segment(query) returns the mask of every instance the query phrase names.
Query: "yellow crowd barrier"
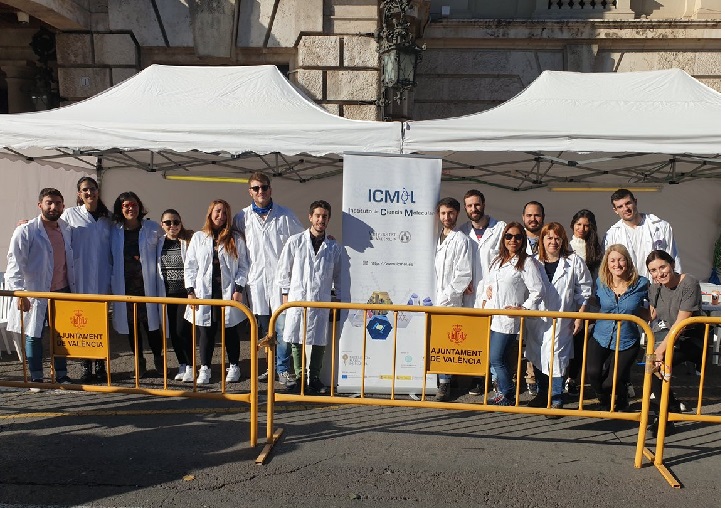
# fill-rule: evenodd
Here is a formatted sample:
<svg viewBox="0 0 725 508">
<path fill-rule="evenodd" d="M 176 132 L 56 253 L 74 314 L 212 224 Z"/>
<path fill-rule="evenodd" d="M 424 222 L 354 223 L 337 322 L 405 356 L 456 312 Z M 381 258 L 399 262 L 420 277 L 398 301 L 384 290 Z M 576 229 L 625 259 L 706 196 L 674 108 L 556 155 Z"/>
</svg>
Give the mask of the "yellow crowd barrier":
<svg viewBox="0 0 725 508">
<path fill-rule="evenodd" d="M 664 448 L 665 444 L 667 423 L 680 421 L 699 422 L 721 424 L 721 414 L 702 414 L 703 396 L 706 376 L 709 372 L 707 364 L 707 356 L 710 339 L 710 325 L 721 325 L 721 317 L 711 317 L 699 316 L 686 319 L 674 325 L 669 333 L 674 337 L 678 337 L 687 326 L 699 323 L 705 324 L 700 378 L 698 389 L 698 396 L 694 414 L 670 413 L 669 408 L 671 385 L 670 381 L 673 367 L 674 350 L 676 342 L 671 340 L 669 341 L 666 349 L 663 367 L 659 370 L 663 380 L 661 395 L 655 393 L 655 397 L 660 397 L 656 443 L 656 449 L 654 454 L 649 450 L 645 450 L 645 454 L 649 458 L 672 487 L 680 488 L 681 484 L 663 463 Z M 695 340 L 693 337 L 687 340 Z"/>
<path fill-rule="evenodd" d="M 139 304 L 153 303 L 161 305 L 164 318 L 161 322 L 162 350 L 164 364 L 163 389 L 142 387 L 139 381 L 140 374 L 139 359 L 143 353 L 138 350 L 139 338 L 135 335 L 134 366 L 134 387 L 111 386 L 111 358 L 108 343 L 104 352 L 97 354 L 73 351 L 73 344 L 64 344 L 65 350 L 70 350 L 70 354 L 63 354 L 66 358 L 77 359 L 95 358 L 107 360 L 107 376 L 106 385 L 42 383 L 29 382 L 25 347 L 21 348 L 23 355 L 23 382 L 0 379 L 0 386 L 72 390 L 108 393 L 140 394 L 157 396 L 225 400 L 248 403 L 250 412 L 250 447 L 256 447 L 258 437 L 258 386 L 257 351 L 255 345 L 257 334 L 257 323 L 249 308 L 234 301 L 224 300 L 194 299 L 194 306 L 205 305 L 221 307 L 220 322 L 225 323 L 225 312 L 227 308 L 234 307 L 242 311 L 250 322 L 252 345 L 250 365 L 251 387 L 249 393 L 228 393 L 224 374 L 226 335 L 225 327 L 221 325 L 221 392 L 198 392 L 195 374 L 191 390 L 169 389 L 167 371 L 167 317 L 166 306 L 170 304 L 190 305 L 190 300 L 185 298 L 153 297 L 78 294 L 49 292 L 0 291 L 0 297 L 23 297 L 49 300 L 48 317 L 51 341 L 56 342 L 55 312 L 67 312 L 63 305 L 66 301 L 74 304 L 81 303 L 102 304 L 103 310 L 98 314 L 104 323 L 96 323 L 96 329 L 105 327 L 107 341 L 108 303 L 113 302 L 133 303 L 134 324 L 137 320 Z M 70 318 L 77 321 L 93 319 L 84 315 L 84 306 L 69 306 L 74 313 Z M 192 325 L 192 351 L 197 352 L 196 327 Z M 53 347 L 51 347 L 51 380 L 55 380 Z M 197 372 L 196 353 L 194 353 L 193 372 Z M 24 343 L 24 326 L 21 325 L 21 339 Z M 195 321 L 196 309 L 192 307 L 192 315 Z M 138 334 L 138 327 L 134 325 L 134 334 Z"/>
<path fill-rule="evenodd" d="M 267 348 L 269 380 L 267 398 L 267 454 L 284 430 L 274 428 L 274 406 L 276 402 L 295 402 L 431 408 L 458 410 L 584 417 L 631 421 L 638 424 L 637 446 L 635 456 L 635 468 L 641 468 L 647 425 L 651 385 L 651 369 L 644 372 L 641 409 L 637 411 L 615 412 L 615 390 L 612 390 L 609 407 L 604 410 L 584 409 L 584 388 L 586 380 L 586 356 L 590 322 L 597 320 L 618 320 L 616 345 L 619 350 L 621 326 L 623 322 L 633 322 L 644 330 L 646 337 L 646 352 L 651 355 L 654 350 L 654 337 L 650 328 L 643 320 L 636 316 L 595 313 L 478 309 L 397 305 L 337 303 L 333 302 L 288 302 L 275 311 L 271 319 L 268 335 L 260 342 L 260 346 Z M 486 353 L 490 349 L 489 338 L 491 318 L 496 315 L 514 316 L 522 320 L 518 339 L 518 366 L 517 372 L 521 372 L 521 352 L 524 345 L 525 318 L 546 318 L 553 319 L 554 330 L 562 318 L 583 319 L 586 332 L 578 403 L 576 409 L 552 408 L 552 376 L 549 370 L 548 405 L 544 408 L 522 406 L 519 399 L 521 376 L 516 376 L 516 400 L 514 406 L 501 406 L 489 404 L 486 395 L 489 391 L 489 361 L 482 362 L 481 371 L 474 374 L 485 379 L 484 397 L 482 403 L 437 402 L 426 399 L 426 383 L 424 374 L 420 389 L 422 395 L 419 400 L 395 399 L 395 366 L 391 378 L 390 396 L 385 398 L 367 396 L 365 389 L 365 361 L 362 362 L 362 385 L 359 397 L 341 397 L 335 394 L 337 363 L 336 340 L 330 341 L 332 366 L 329 383 L 330 395 L 305 395 L 304 390 L 306 368 L 302 369 L 301 389 L 299 393 L 275 393 L 272 375 L 275 371 L 273 362 L 275 341 L 274 332 L 276 322 L 282 312 L 294 307 L 303 308 L 303 327 L 306 342 L 307 314 L 309 309 L 329 308 L 334 315 L 331 324 L 333 337 L 337 337 L 338 313 L 342 311 L 359 310 L 393 313 L 392 325 L 393 358 L 397 357 L 398 314 L 402 312 L 409 313 L 425 313 L 426 330 L 430 330 L 432 320 L 436 316 L 474 317 L 481 320 L 481 329 L 484 334 Z M 430 334 L 426 333 L 425 339 L 426 361 L 426 374 L 447 373 L 440 370 L 430 370 Z M 367 316 L 361 328 L 360 349 L 362 358 L 366 358 L 367 333 L 366 328 Z M 612 368 L 614 373 L 613 386 L 617 386 L 617 368 L 620 354 L 617 350 Z M 550 360 L 554 357 L 555 340 L 551 342 Z M 302 348 L 302 365 L 306 366 L 305 348 Z"/>
</svg>

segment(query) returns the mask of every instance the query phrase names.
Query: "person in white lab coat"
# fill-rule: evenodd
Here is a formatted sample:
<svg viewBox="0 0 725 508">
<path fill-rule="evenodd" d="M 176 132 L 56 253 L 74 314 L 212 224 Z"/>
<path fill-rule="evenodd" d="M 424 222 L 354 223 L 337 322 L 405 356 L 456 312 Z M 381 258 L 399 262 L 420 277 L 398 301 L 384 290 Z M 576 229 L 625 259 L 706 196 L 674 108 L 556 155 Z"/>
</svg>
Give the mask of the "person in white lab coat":
<svg viewBox="0 0 725 508">
<path fill-rule="evenodd" d="M 317 200 L 310 205 L 309 214 L 310 228 L 289 238 L 284 247 L 278 263 L 276 281 L 282 292 L 282 303 L 289 301 L 312 301 L 327 302 L 331 300 L 333 286 L 339 289 L 341 265 L 341 248 L 335 240 L 326 237 L 326 231 L 331 215 L 331 206 L 327 201 Z M 292 344 L 292 355 L 297 383 L 289 391 L 300 392 L 304 389 L 314 394 L 324 393 L 327 389 L 320 378 L 325 349 L 328 342 L 328 318 L 330 313 L 328 309 L 309 309 L 307 313 L 307 329 L 303 327 L 303 308 L 296 307 L 288 309 L 284 325 L 283 341 Z M 306 344 L 311 346 L 309 365 L 308 387 L 302 387 L 302 349 Z"/>
<path fill-rule="evenodd" d="M 472 277 L 472 250 L 471 240 L 462 232 L 455 230 L 458 215 L 460 211 L 460 204 L 455 198 L 447 197 L 440 200 L 437 205 L 437 214 L 442 227 L 436 247 L 435 260 L 435 277 L 436 285 L 435 306 L 458 307 L 463 306 L 463 293 L 469 287 Z M 441 402 L 450 400 L 450 394 L 451 374 L 439 374 L 438 379 L 438 389 L 434 400 Z"/>
<path fill-rule="evenodd" d="M 193 231 L 186 229 L 183 224 L 179 213 L 174 209 L 167 209 L 162 213 L 160 223 L 165 236 L 158 241 L 157 254 L 158 295 L 179 298 L 188 298 L 184 282 L 184 260 Z M 194 377 L 191 326 L 184 318 L 186 304 L 167 304 L 166 309 L 167 316 L 163 316 L 163 306 L 159 306 L 161 320 L 166 319 L 166 335 L 171 338 L 172 345 L 179 364 L 179 370 L 174 379 L 178 381 L 193 382 Z"/>
<path fill-rule="evenodd" d="M 672 228 L 668 222 L 652 214 L 638 212 L 637 201 L 631 191 L 624 189 L 619 189 L 611 195 L 611 201 L 614 213 L 621 218 L 606 232 L 603 243 L 605 249 L 614 244 L 621 244 L 625 246 L 631 256 L 638 274 L 651 280 L 646 263 L 647 256 L 654 250 L 663 250 L 674 258 L 676 271 L 682 273 L 680 259 Z"/>
<path fill-rule="evenodd" d="M 111 269 L 110 233 L 112 226 L 111 213 L 100 198 L 98 184 L 94 178 L 86 176 L 79 179 L 77 183 L 77 206 L 65 209 L 60 217 L 71 227 L 71 244 L 73 249 L 77 292 L 87 294 L 110 294 Z M 107 382 L 105 360 L 95 360 L 95 375 L 94 376 L 92 360 L 83 360 L 82 365 L 82 373 L 80 379 L 81 383 Z"/>
<path fill-rule="evenodd" d="M 233 300 L 243 304 L 249 266 L 244 239 L 232 226 L 231 208 L 228 202 L 218 199 L 210 203 L 203 228 L 194 234 L 188 247 L 184 264 L 184 282 L 189 299 L 214 299 Z M 190 304 L 186 309 L 185 320 L 196 324 L 200 359 L 200 366 L 197 380 L 198 384 L 208 384 L 211 380 L 211 366 L 215 343 L 215 336 L 222 326 L 222 308 L 218 306 L 201 305 L 195 306 Z M 241 381 L 241 371 L 239 367 L 241 328 L 247 314 L 234 307 L 225 307 L 224 312 L 225 342 L 228 363 L 226 383 Z"/>
<path fill-rule="evenodd" d="M 592 292 L 592 279 L 584 260 L 571 250 L 564 227 L 556 221 L 545 225 L 541 230 L 537 257 L 545 290 L 542 310 L 565 312 L 584 312 Z M 547 407 L 550 376 L 552 387 L 552 408 L 563 408 L 564 375 L 570 360 L 574 354 L 573 336 L 582 329 L 583 323 L 581 319 L 565 319 L 536 318 L 526 320 L 526 358 L 533 363 L 539 392 L 527 405 L 531 407 Z M 551 363 L 552 343 L 554 347 L 553 354 L 553 363 Z M 547 418 L 559 418 L 556 416 L 547 416 Z"/>
<path fill-rule="evenodd" d="M 492 309 L 537 310 L 543 298 L 543 285 L 537 261 L 527 254 L 524 228 L 518 221 L 506 224 L 499 248 L 499 253 L 492 263 L 488 275 L 481 283 L 479 290 L 485 299 L 482 303 L 483 308 Z M 507 360 L 508 352 L 517 340 L 520 326 L 520 318 L 501 315 L 492 317 L 490 331 L 490 364 L 496 373 L 499 392 L 488 402 L 496 405 L 509 406 L 515 404 L 515 387 Z"/>
<path fill-rule="evenodd" d="M 248 282 L 250 305 L 257 321 L 259 340 L 267 335 L 271 315 L 280 306 L 282 299 L 281 289 L 275 284 L 277 263 L 283 247 L 290 236 L 302 232 L 304 228 L 299 220 L 291 210 L 272 201 L 272 187 L 268 176 L 261 172 L 255 172 L 249 178 L 249 194 L 253 202 L 234 217 L 234 227 L 244 234 L 250 264 Z M 284 313 L 276 320 L 276 326 L 278 338 L 276 348 L 276 372 L 280 383 L 284 386 L 291 386 L 295 384 L 294 375 L 290 375 L 291 351 L 290 344 L 280 339 L 284 328 Z M 259 377 L 259 381 L 267 381 L 269 373 L 265 371 Z"/>
<path fill-rule="evenodd" d="M 480 282 L 485 276 L 493 259 L 496 255 L 505 223 L 485 214 L 485 199 L 483 194 L 474 188 L 464 194 L 464 207 L 469 220 L 457 229 L 470 238 L 472 245 L 472 282 L 463 294 L 463 306 L 471 308 L 478 308 L 484 296 L 477 294 L 476 290 Z M 481 395 L 483 391 L 483 380 L 479 378 L 474 378 L 469 389 L 469 395 Z"/>
<path fill-rule="evenodd" d="M 161 232 L 159 224 L 150 220 L 143 220 L 147 212 L 140 198 L 134 192 L 128 191 L 120 194 L 114 203 L 113 212 L 114 225 L 111 231 L 112 274 L 111 281 L 112 294 L 154 297 L 158 296 L 156 253 Z M 138 360 L 139 376 L 146 374 L 146 365 L 141 341 L 142 329 L 146 333 L 148 343 L 154 357 L 154 366 L 158 374 L 163 373 L 165 368 L 162 352 L 162 340 L 159 328 L 159 310 L 156 304 L 137 304 L 137 321 L 134 327 L 134 304 L 129 302 L 115 302 L 113 308 L 113 327 L 119 333 L 128 335 L 130 348 L 133 353 L 138 346 L 139 356 Z"/>
<path fill-rule="evenodd" d="M 63 196 L 56 188 L 45 188 L 40 191 L 38 205 L 40 212 L 39 216 L 17 227 L 11 239 L 7 257 L 6 280 L 8 290 L 44 292 L 76 292 L 73 254 L 71 243 L 71 230 L 64 221 L 60 218 L 64 207 Z M 25 351 L 32 382 L 43 383 L 42 332 L 47 316 L 48 301 L 43 299 L 21 297 L 15 299 L 17 305 L 11 308 L 7 328 L 9 332 L 25 333 Z M 72 382 L 67 375 L 66 359 L 62 357 L 55 357 L 54 365 L 56 382 L 63 384 Z"/>
</svg>

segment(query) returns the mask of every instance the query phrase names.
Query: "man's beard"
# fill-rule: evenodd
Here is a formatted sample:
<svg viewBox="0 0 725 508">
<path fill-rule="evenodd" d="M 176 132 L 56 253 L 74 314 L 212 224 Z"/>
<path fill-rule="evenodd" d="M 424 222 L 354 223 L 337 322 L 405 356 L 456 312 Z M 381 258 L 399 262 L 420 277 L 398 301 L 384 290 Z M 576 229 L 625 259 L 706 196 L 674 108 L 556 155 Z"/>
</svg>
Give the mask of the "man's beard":
<svg viewBox="0 0 725 508">
<path fill-rule="evenodd" d="M 481 212 L 477 212 L 475 211 L 471 213 L 466 212 L 469 220 L 478 222 L 479 221 L 483 218 L 484 214 Z"/>
<path fill-rule="evenodd" d="M 42 211 L 41 214 L 45 220 L 54 222 L 58 220 L 60 218 L 61 214 L 60 212 L 54 211 Z"/>
</svg>

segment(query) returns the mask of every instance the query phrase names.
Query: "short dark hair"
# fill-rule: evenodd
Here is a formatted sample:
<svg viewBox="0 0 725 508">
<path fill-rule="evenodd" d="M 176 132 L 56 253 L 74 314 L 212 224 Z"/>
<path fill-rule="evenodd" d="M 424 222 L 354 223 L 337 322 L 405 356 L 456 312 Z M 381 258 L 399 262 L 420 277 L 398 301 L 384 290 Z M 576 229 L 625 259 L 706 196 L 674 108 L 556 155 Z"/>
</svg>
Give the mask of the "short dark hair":
<svg viewBox="0 0 725 508">
<path fill-rule="evenodd" d="M 127 191 L 120 194 L 114 203 L 113 212 L 113 220 L 118 223 L 123 223 L 125 219 L 122 212 L 122 202 L 133 199 L 139 204 L 139 212 L 138 219 L 142 220 L 144 216 L 148 213 L 138 195 L 131 191 Z"/>
<path fill-rule="evenodd" d="M 526 213 L 525 212 L 526 208 L 530 205 L 534 205 L 539 206 L 541 210 L 542 216 L 545 216 L 545 213 L 543 204 L 539 202 L 534 200 L 535 201 L 530 201 L 525 204 L 522 211 L 522 215 Z"/>
<path fill-rule="evenodd" d="M 646 263 L 647 267 L 652 261 L 659 259 L 662 260 L 671 265 L 674 271 L 675 261 L 673 257 L 667 252 L 663 250 L 658 249 L 651 252 L 646 259 Z"/>
<path fill-rule="evenodd" d="M 480 198 L 483 204 L 484 202 L 485 204 L 485 198 L 483 194 L 483 193 L 476 189 L 471 189 L 466 192 L 464 196 L 464 200 L 470 197 L 476 196 Z"/>
<path fill-rule="evenodd" d="M 331 218 L 332 213 L 331 212 L 331 206 L 327 201 L 321 200 L 316 200 L 310 204 L 309 211 L 309 215 L 312 216 L 314 212 L 314 210 L 318 208 L 322 208 L 326 210 Z"/>
<path fill-rule="evenodd" d="M 611 196 L 611 202 L 613 206 L 615 201 L 616 201 L 629 197 L 634 201 L 636 200 L 632 192 L 628 189 L 620 188 L 614 192 Z"/>
<path fill-rule="evenodd" d="M 258 181 L 264 184 L 272 186 L 269 177 L 264 173 L 260 171 L 258 171 L 251 174 L 248 179 L 249 182 L 254 181 Z"/>
<path fill-rule="evenodd" d="M 42 188 L 39 194 L 38 203 L 42 202 L 44 197 L 59 197 L 64 200 L 63 196 L 59 190 L 55 188 Z"/>
<path fill-rule="evenodd" d="M 441 207 L 444 206 L 455 209 L 458 212 L 460 212 L 460 205 L 459 201 L 454 198 L 450 197 L 446 197 L 439 200 L 437 204 L 436 211 L 439 212 Z"/>
<path fill-rule="evenodd" d="M 89 176 L 84 176 L 79 179 L 77 183 L 77 191 L 80 193 L 82 185 L 86 182 L 90 182 L 96 189 L 100 190 L 98 183 L 95 179 Z M 107 207 L 99 197 L 98 200 L 96 212 L 99 217 L 107 217 L 111 214 Z M 83 199 L 79 196 L 77 196 L 76 203 L 79 206 L 84 204 Z"/>
</svg>

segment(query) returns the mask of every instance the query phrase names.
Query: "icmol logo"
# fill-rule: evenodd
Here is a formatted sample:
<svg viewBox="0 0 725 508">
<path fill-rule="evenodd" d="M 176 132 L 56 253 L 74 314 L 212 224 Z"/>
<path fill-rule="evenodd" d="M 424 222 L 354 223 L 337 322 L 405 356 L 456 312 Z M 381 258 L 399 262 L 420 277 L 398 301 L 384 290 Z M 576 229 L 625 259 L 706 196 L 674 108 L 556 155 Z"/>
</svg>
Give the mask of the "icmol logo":
<svg viewBox="0 0 725 508">
<path fill-rule="evenodd" d="M 408 191 L 404 186 L 401 190 L 368 189 L 368 198 L 369 202 L 380 203 L 409 204 L 415 204 L 414 193 L 413 191 Z"/>
</svg>

